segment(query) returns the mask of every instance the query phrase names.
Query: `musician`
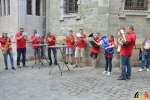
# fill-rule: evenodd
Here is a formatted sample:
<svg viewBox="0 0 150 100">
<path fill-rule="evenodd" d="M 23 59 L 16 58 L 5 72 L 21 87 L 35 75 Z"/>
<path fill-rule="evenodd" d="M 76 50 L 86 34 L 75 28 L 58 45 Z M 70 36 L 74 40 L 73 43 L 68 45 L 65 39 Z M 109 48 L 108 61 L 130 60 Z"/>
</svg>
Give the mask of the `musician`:
<svg viewBox="0 0 150 100">
<path fill-rule="evenodd" d="M 73 48 L 74 42 L 75 39 L 73 35 L 73 31 L 71 30 L 70 29 L 68 36 L 66 36 L 66 45 L 68 45 L 66 48 L 66 62 L 64 63 L 68 64 L 68 60 L 70 57 L 70 62 L 72 66 L 73 64 L 72 56 L 73 52 Z"/>
<path fill-rule="evenodd" d="M 117 79 L 119 80 L 123 80 L 130 79 L 131 73 L 131 61 L 130 60 L 132 53 L 135 43 L 136 39 L 136 33 L 135 35 L 133 26 L 128 26 L 126 32 L 127 30 L 126 42 L 124 41 L 117 42 L 121 45 L 120 55 L 121 53 L 121 71 L 122 69 L 121 76 Z M 126 72 L 126 68 L 127 66 L 127 70 Z"/>
<path fill-rule="evenodd" d="M 90 51 L 90 56 L 94 61 L 94 67 L 96 67 L 97 59 L 97 58 L 100 51 L 100 45 L 99 47 L 99 48 L 95 48 L 93 45 Z M 100 43 L 100 33 L 98 31 L 95 35 L 95 40 L 93 40 L 93 42 L 98 45 L 100 44 L 98 44 L 96 43 Z"/>
<path fill-rule="evenodd" d="M 141 67 L 138 71 L 140 72 L 143 71 L 145 64 L 146 61 L 146 71 L 149 71 L 150 59 L 150 33 L 148 36 L 148 38 L 147 38 L 142 42 L 141 47 L 141 59 L 142 63 L 141 61 Z"/>
<path fill-rule="evenodd" d="M 26 64 L 26 41 L 28 41 L 28 37 L 27 36 L 23 34 L 24 30 L 23 28 L 20 28 L 19 32 L 16 33 L 15 37 L 16 41 L 17 53 L 17 67 L 20 68 L 21 68 L 20 63 L 20 57 L 22 53 L 22 61 L 23 67 L 28 67 Z"/>
<path fill-rule="evenodd" d="M 7 58 L 9 54 L 11 66 L 14 71 L 15 69 L 14 64 L 13 53 L 11 45 L 12 43 L 11 44 L 11 40 L 8 36 L 8 33 L 7 32 L 3 32 L 2 35 L 1 39 L 0 37 L 0 41 L 1 45 L 0 48 L 3 52 L 4 49 L 6 49 L 6 45 L 9 45 L 9 47 L 5 54 L 3 54 L 4 58 L 5 68 L 5 70 L 8 70 L 8 67 Z"/>
<path fill-rule="evenodd" d="M 30 38 L 31 42 L 32 42 L 32 47 L 34 55 L 34 60 L 36 65 L 37 64 L 36 59 L 36 54 L 38 57 L 38 61 L 39 59 L 38 63 L 40 64 L 41 63 L 40 58 L 40 46 L 33 46 L 33 45 L 37 45 L 40 44 L 41 40 L 41 37 L 40 36 L 36 36 L 37 32 L 37 30 L 33 30 L 33 34 Z"/>
<path fill-rule="evenodd" d="M 76 36 L 75 39 L 76 44 L 77 42 L 75 52 L 75 59 L 76 65 L 72 68 L 78 68 L 78 57 L 80 54 L 80 61 L 79 66 L 82 67 L 81 65 L 82 61 L 82 58 L 84 54 L 84 51 L 86 39 L 86 34 L 84 34 L 82 29 L 80 29 L 79 32 L 81 36 L 79 37 Z"/>
<path fill-rule="evenodd" d="M 106 63 L 105 70 L 104 69 L 103 74 L 110 75 L 112 71 L 112 63 L 113 53 L 106 53 L 106 50 L 105 52 L 105 59 Z M 115 45 L 114 40 L 114 36 L 112 35 L 111 34 L 108 38 L 110 46 L 105 48 L 105 50 L 112 48 L 114 48 Z M 109 67 L 109 72 L 108 70 Z"/>
<path fill-rule="evenodd" d="M 51 34 L 49 31 L 45 39 L 47 44 L 49 45 L 47 46 L 54 46 L 56 42 L 56 38 L 54 34 Z M 56 48 L 48 48 L 48 56 L 50 61 L 49 65 L 51 66 L 53 64 L 52 61 L 51 55 L 51 51 L 53 51 L 54 59 L 55 60 L 54 63 L 56 65 L 58 65 L 57 58 L 56 59 L 57 55 Z"/>
</svg>

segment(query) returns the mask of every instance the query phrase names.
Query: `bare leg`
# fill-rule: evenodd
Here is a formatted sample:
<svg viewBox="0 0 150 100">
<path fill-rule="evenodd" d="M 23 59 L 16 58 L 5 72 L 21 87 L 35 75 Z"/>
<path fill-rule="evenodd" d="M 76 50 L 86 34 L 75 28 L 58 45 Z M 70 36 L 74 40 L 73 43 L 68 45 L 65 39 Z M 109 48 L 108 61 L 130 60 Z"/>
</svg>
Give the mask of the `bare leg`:
<svg viewBox="0 0 150 100">
<path fill-rule="evenodd" d="M 69 55 L 70 60 L 71 64 L 73 62 L 72 58 L 72 54 Z"/>
<path fill-rule="evenodd" d="M 80 66 L 82 62 L 82 57 L 80 57 Z"/>
<path fill-rule="evenodd" d="M 34 60 L 36 63 L 36 54 L 34 54 Z"/>
<path fill-rule="evenodd" d="M 75 58 L 76 65 L 78 65 L 78 58 Z"/>
<path fill-rule="evenodd" d="M 39 63 L 42 62 L 40 61 L 41 57 L 39 53 L 38 56 Z"/>
<path fill-rule="evenodd" d="M 93 58 L 94 60 L 94 67 L 96 67 L 97 61 L 97 59 Z"/>
<path fill-rule="evenodd" d="M 66 54 L 66 62 L 68 62 L 69 56 L 69 54 Z"/>
</svg>

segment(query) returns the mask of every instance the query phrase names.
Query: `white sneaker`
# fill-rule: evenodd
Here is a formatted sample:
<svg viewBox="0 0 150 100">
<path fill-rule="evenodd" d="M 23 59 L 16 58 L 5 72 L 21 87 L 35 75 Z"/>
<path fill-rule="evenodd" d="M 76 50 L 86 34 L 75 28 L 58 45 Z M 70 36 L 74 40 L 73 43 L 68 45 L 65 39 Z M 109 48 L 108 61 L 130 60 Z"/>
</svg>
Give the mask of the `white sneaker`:
<svg viewBox="0 0 150 100">
<path fill-rule="evenodd" d="M 148 67 L 146 70 L 147 71 L 149 71 Z"/>
<path fill-rule="evenodd" d="M 110 75 L 112 73 L 110 72 L 109 72 L 105 75 Z"/>
<path fill-rule="evenodd" d="M 142 67 L 141 69 L 137 70 L 140 72 L 143 71 Z"/>
<path fill-rule="evenodd" d="M 108 71 L 103 71 L 102 74 L 106 74 L 107 72 Z"/>
</svg>

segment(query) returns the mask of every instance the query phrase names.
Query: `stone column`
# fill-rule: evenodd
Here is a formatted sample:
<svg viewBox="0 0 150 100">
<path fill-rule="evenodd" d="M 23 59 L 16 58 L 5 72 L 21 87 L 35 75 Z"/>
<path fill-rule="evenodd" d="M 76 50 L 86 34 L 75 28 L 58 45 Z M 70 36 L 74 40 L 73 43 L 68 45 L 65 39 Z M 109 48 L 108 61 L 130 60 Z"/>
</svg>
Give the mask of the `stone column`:
<svg viewBox="0 0 150 100">
<path fill-rule="evenodd" d="M 64 20 L 64 0 L 61 0 L 60 3 L 60 20 Z"/>
</svg>

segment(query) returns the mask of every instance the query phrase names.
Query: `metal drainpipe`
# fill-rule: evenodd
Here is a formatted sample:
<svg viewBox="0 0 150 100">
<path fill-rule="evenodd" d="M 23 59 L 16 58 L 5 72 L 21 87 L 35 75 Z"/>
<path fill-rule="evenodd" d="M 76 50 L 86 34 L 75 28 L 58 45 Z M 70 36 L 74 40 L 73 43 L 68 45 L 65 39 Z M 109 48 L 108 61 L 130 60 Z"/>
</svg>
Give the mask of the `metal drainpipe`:
<svg viewBox="0 0 150 100">
<path fill-rule="evenodd" d="M 46 0 L 40 0 L 43 1 L 43 16 L 42 14 L 43 18 L 43 33 L 42 37 L 41 44 L 44 44 L 44 41 L 46 33 Z M 41 57 L 43 58 L 44 49 L 42 45 L 41 48 Z"/>
</svg>

